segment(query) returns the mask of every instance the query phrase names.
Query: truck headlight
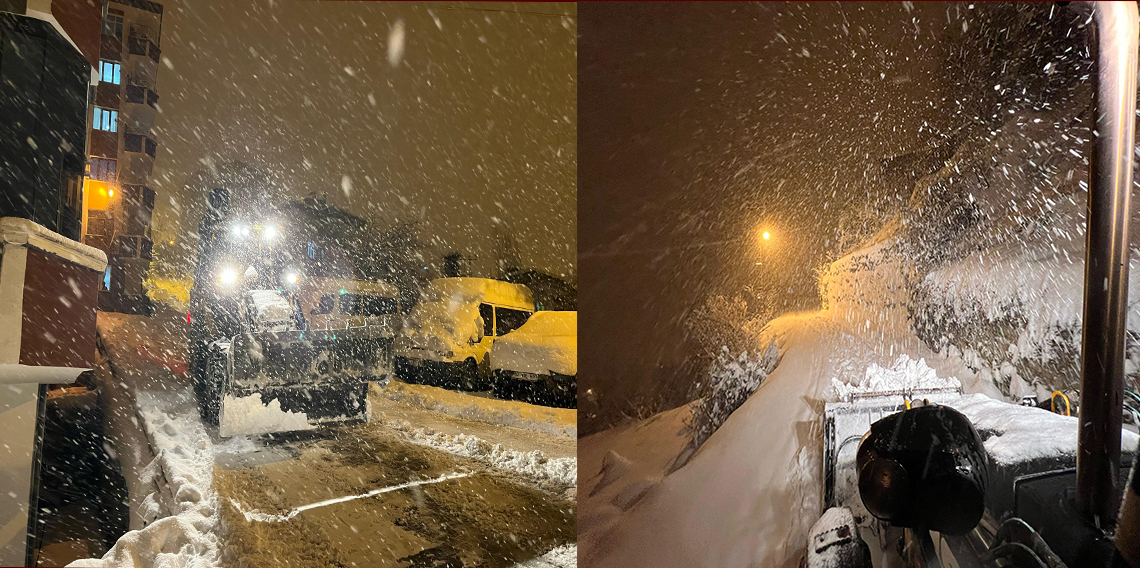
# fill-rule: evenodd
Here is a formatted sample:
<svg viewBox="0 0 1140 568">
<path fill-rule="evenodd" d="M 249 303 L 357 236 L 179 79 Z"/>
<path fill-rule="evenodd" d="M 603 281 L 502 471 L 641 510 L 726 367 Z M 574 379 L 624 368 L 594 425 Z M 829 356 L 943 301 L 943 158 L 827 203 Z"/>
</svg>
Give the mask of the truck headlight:
<svg viewBox="0 0 1140 568">
<path fill-rule="evenodd" d="M 266 225 L 262 230 L 262 236 L 263 240 L 267 241 L 271 241 L 275 240 L 278 235 L 278 229 L 273 225 Z"/>
<path fill-rule="evenodd" d="M 236 283 L 238 279 L 238 273 L 236 269 L 230 268 L 224 268 L 219 274 L 219 281 L 223 286 L 230 287 Z"/>
<path fill-rule="evenodd" d="M 283 276 L 284 282 L 288 285 L 295 285 L 299 282 L 300 278 L 299 274 L 295 272 L 288 272 Z"/>
</svg>

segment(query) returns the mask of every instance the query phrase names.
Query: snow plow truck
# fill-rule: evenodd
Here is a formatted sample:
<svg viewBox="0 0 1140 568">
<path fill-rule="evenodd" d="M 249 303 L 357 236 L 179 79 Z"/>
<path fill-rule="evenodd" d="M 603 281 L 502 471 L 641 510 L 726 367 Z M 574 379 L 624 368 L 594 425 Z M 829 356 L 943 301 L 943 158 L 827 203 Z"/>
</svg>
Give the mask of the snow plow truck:
<svg viewBox="0 0 1140 568">
<path fill-rule="evenodd" d="M 808 535 L 807 568 L 952 567 L 1024 567 L 1045 568 L 1140 567 L 1140 480 L 1134 458 L 1140 437 L 1123 427 L 1125 413 L 1124 370 L 1129 259 L 1128 230 L 1133 169 L 1137 61 L 1140 27 L 1135 2 L 1065 3 L 1094 26 L 1095 47 L 1096 123 L 1091 145 L 1079 399 L 1055 392 L 1047 403 L 1020 405 L 948 388 L 849 393 L 824 407 L 823 514 Z"/>
<path fill-rule="evenodd" d="M 349 260 L 326 257 L 314 241 L 301 238 L 305 223 L 290 222 L 288 208 L 231 207 L 229 190 L 216 187 L 209 196 L 207 210 L 199 226 L 198 255 L 188 317 L 191 329 L 189 366 L 201 416 L 206 423 L 218 427 L 220 437 L 304 430 L 331 423 L 362 422 L 369 420 L 368 390 L 370 381 L 386 382 L 391 367 L 398 289 L 385 283 L 354 280 Z"/>
</svg>

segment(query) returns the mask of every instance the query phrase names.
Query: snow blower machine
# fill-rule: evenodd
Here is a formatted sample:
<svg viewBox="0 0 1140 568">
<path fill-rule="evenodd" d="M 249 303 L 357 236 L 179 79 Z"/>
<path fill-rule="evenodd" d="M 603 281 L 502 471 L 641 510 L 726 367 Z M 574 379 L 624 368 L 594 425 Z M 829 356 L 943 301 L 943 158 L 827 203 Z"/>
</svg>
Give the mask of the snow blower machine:
<svg viewBox="0 0 1140 568">
<path fill-rule="evenodd" d="M 1137 60 L 1140 26 L 1135 2 L 1065 3 L 1095 27 L 1096 124 L 1091 143 L 1080 390 L 1079 398 L 1055 394 L 1043 405 L 1006 403 L 980 394 L 962 395 L 957 388 L 846 393 L 843 400 L 827 404 L 824 411 L 823 514 L 810 531 L 805 565 L 810 568 L 953 567 L 960 568 L 1004 567 L 1067 568 L 1140 567 L 1140 475 L 1133 464 L 1140 437 L 1123 426 L 1125 414 L 1136 415 L 1135 399 L 1125 402 L 1124 372 L 1129 252 L 1128 232 L 1133 166 Z"/>
<path fill-rule="evenodd" d="M 201 416 L 206 423 L 218 427 L 219 436 L 252 435 L 311 429 L 327 423 L 366 422 L 369 418 L 368 390 L 370 381 L 385 381 L 390 373 L 398 291 L 385 283 L 356 281 L 341 274 L 329 274 L 311 239 L 291 236 L 286 213 L 261 207 L 231 208 L 227 189 L 217 188 L 209 195 L 209 207 L 200 224 L 198 253 L 188 318 L 191 326 L 189 367 Z M 338 297 L 346 317 L 334 320 Z M 297 233 L 305 231 L 304 223 L 293 223 Z M 319 321 L 311 326 L 306 314 Z"/>
</svg>

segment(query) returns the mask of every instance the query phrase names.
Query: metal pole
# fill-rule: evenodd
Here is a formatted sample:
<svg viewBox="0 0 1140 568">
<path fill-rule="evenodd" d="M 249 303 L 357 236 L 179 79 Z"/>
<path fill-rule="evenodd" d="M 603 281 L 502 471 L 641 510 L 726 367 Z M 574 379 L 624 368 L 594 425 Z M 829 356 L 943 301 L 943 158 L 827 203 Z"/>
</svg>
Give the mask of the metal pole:
<svg viewBox="0 0 1140 568">
<path fill-rule="evenodd" d="M 1122 406 L 1123 369 L 1128 277 L 1128 228 L 1132 179 L 1138 38 L 1140 31 L 1136 4 L 1132 2 L 1094 2 L 1093 9 L 1097 41 L 1096 66 L 1096 121 L 1090 163 L 1082 349 L 1082 381 L 1077 468 L 1077 503 L 1079 510 L 1099 527 L 1114 524 L 1118 507 Z"/>
</svg>

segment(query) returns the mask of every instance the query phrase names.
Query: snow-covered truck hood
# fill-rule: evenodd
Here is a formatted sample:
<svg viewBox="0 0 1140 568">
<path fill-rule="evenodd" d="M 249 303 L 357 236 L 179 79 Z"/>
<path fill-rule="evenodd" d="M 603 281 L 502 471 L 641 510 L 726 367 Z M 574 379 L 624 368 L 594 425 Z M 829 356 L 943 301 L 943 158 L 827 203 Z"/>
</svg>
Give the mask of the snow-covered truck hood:
<svg viewBox="0 0 1140 568">
<path fill-rule="evenodd" d="M 290 329 L 293 315 L 293 309 L 288 300 L 280 292 L 273 290 L 251 290 L 246 293 L 247 308 L 251 319 L 258 331 L 286 331 Z"/>
<path fill-rule="evenodd" d="M 520 328 L 497 339 L 488 355 L 490 368 L 534 374 L 545 374 L 551 372 L 567 375 L 577 375 L 577 324 L 576 312 L 551 312 L 543 311 L 536 313 Z"/>
</svg>

